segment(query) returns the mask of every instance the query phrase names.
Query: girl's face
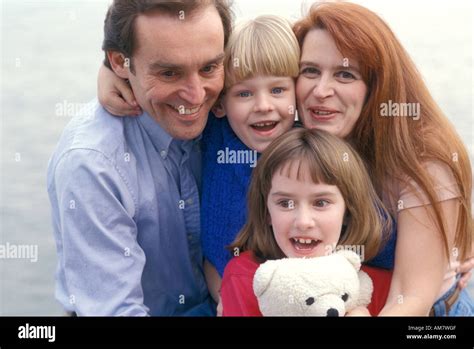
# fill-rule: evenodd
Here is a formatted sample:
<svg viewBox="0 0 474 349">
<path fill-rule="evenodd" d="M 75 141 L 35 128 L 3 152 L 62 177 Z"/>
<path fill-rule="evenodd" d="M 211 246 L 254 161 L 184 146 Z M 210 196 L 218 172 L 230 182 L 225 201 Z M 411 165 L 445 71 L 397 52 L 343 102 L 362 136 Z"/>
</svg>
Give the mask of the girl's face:
<svg viewBox="0 0 474 349">
<path fill-rule="evenodd" d="M 303 164 L 289 168 L 292 164 L 284 165 L 283 171 L 277 171 L 273 176 L 271 189 L 267 199 L 267 205 L 275 239 L 282 252 L 288 257 L 314 257 L 323 256 L 331 253 L 333 248 L 339 240 L 346 208 L 343 196 L 337 186 L 324 184 L 315 184 L 312 180 L 308 167 Z M 297 179 L 298 166 L 300 173 L 300 180 Z"/>
<path fill-rule="evenodd" d="M 360 115 L 367 93 L 367 87 L 359 71 L 359 65 L 357 61 L 343 57 L 337 48 L 333 39 L 327 31 L 319 29 L 309 31 L 304 40 L 300 65 L 300 75 L 297 82 L 297 100 L 299 116 L 306 128 L 313 129 L 322 129 L 341 138 L 346 137 L 353 129 Z"/>
</svg>

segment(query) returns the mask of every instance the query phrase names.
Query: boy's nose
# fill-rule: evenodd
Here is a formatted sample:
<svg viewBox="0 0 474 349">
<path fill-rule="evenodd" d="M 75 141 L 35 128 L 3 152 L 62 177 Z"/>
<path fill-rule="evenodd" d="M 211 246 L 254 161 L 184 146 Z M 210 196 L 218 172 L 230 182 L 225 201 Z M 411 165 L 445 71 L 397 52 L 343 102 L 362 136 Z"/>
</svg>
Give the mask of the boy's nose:
<svg viewBox="0 0 474 349">
<path fill-rule="evenodd" d="M 256 99 L 254 107 L 254 112 L 266 113 L 271 111 L 274 110 L 273 104 L 271 102 L 268 96 L 263 95 L 260 95 L 256 96 Z"/>
</svg>

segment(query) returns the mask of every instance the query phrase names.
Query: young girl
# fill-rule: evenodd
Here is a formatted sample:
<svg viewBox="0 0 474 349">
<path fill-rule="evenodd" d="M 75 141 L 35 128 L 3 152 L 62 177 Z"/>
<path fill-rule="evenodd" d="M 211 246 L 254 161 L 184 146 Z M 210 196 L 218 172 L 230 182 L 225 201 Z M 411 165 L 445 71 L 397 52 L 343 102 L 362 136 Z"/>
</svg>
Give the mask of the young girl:
<svg viewBox="0 0 474 349">
<path fill-rule="evenodd" d="M 387 214 L 376 194 L 362 160 L 352 148 L 342 140 L 323 131 L 314 131 L 296 128 L 275 140 L 263 153 L 253 174 L 248 197 L 248 220 L 231 247 L 235 256 L 225 269 L 221 292 L 224 316 L 261 316 L 252 286 L 254 274 L 259 265 L 267 260 L 288 257 L 317 257 L 326 255 L 339 246 L 357 246 L 362 259 L 368 260 L 377 255 L 384 231 L 390 231 L 390 221 L 382 218 Z M 376 315 L 384 305 L 390 282 L 390 272 L 364 266 L 363 269 L 374 279 L 374 292 L 369 309 L 371 314 Z"/>
</svg>

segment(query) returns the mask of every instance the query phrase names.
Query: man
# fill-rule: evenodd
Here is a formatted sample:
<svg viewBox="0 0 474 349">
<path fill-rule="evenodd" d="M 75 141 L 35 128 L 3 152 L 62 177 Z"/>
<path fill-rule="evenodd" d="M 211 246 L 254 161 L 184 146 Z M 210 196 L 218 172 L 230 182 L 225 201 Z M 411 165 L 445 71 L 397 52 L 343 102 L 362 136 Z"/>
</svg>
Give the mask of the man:
<svg viewBox="0 0 474 349">
<path fill-rule="evenodd" d="M 205 283 L 200 245 L 199 193 L 200 167 L 199 137 L 206 123 L 209 112 L 223 86 L 223 67 L 224 47 L 230 31 L 231 23 L 229 4 L 225 0 L 187 1 L 115 0 L 106 14 L 104 48 L 107 64 L 120 76 L 128 80 L 143 112 L 139 118 L 115 118 L 97 104 L 92 116 L 73 119 L 65 130 L 48 167 L 48 185 L 58 257 L 56 296 L 68 312 L 74 312 L 79 315 L 213 315 L 214 308 Z"/>
</svg>

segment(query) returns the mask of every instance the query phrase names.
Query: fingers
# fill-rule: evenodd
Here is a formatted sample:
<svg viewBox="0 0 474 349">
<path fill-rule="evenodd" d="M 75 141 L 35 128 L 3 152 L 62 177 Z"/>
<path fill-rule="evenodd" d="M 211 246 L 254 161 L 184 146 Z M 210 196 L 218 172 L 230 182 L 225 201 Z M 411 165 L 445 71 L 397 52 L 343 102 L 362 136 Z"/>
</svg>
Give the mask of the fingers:
<svg viewBox="0 0 474 349">
<path fill-rule="evenodd" d="M 459 279 L 458 283 L 458 287 L 461 289 L 465 288 L 467 286 L 472 275 L 472 273 L 470 272 L 466 272 L 468 273 L 463 274 L 461 278 Z"/>
<path fill-rule="evenodd" d="M 118 92 L 114 91 L 109 93 L 108 98 L 103 104 L 104 108 L 110 113 L 116 116 L 137 116 L 141 114 L 141 110 L 140 109 L 126 102 Z"/>
<path fill-rule="evenodd" d="M 456 269 L 457 273 L 461 273 L 462 274 L 466 273 L 470 271 L 474 268 L 474 258 L 469 258 L 460 264 L 458 268 Z"/>
</svg>

